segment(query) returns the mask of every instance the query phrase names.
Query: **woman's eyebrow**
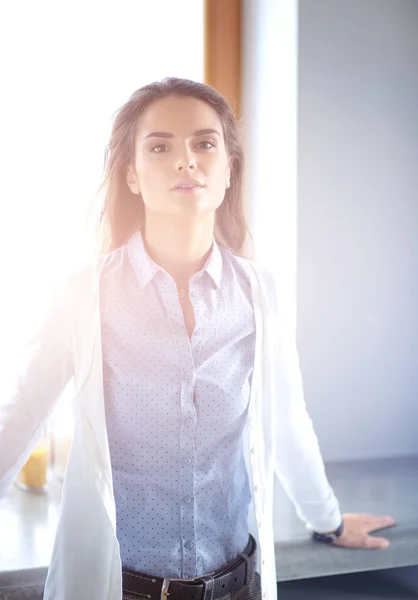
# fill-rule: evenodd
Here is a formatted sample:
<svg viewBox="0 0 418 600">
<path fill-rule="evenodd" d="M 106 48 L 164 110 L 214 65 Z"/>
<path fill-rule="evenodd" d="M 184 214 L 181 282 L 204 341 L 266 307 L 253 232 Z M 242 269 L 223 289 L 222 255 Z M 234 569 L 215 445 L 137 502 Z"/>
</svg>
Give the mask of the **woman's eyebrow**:
<svg viewBox="0 0 418 600">
<path fill-rule="evenodd" d="M 202 129 L 194 132 L 193 136 L 199 136 L 211 134 L 215 134 L 219 136 L 221 135 L 217 130 L 210 128 L 206 129 Z"/>
<path fill-rule="evenodd" d="M 151 132 L 145 136 L 145 139 L 152 138 L 152 137 L 163 138 L 172 138 L 174 137 L 173 134 L 165 132 Z"/>
<path fill-rule="evenodd" d="M 165 132 L 151 132 L 145 136 L 145 139 L 152 138 L 165 138 L 169 139 L 174 137 L 175 136 L 171 133 Z M 203 129 L 195 131 L 193 134 L 194 137 L 211 134 L 215 134 L 219 136 L 220 136 L 220 134 L 217 130 L 210 128 L 206 128 L 208 129 Z"/>
</svg>

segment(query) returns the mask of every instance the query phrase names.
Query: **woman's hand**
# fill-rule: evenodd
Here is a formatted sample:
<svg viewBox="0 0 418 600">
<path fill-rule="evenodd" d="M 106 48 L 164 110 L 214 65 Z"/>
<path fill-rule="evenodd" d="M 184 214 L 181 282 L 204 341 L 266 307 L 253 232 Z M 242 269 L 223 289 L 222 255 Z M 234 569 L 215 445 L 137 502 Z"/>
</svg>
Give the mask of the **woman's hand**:
<svg viewBox="0 0 418 600">
<path fill-rule="evenodd" d="M 372 532 L 382 529 L 394 526 L 395 522 L 393 518 L 388 516 L 381 516 L 365 514 L 357 514 L 348 513 L 343 514 L 344 530 L 341 536 L 334 541 L 333 545 L 350 548 L 369 549 L 386 549 L 390 544 L 388 540 L 382 537 L 376 537 L 369 535 Z"/>
</svg>

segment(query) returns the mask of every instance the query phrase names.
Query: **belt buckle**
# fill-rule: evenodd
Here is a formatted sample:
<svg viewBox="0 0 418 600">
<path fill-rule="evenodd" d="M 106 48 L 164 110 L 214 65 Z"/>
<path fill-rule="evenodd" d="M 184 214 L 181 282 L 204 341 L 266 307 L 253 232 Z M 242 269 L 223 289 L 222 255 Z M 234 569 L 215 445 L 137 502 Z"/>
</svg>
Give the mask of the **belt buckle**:
<svg viewBox="0 0 418 600">
<path fill-rule="evenodd" d="M 165 578 L 162 585 L 161 592 L 160 600 L 167 600 L 169 595 L 170 595 L 169 589 L 171 582 L 193 582 L 201 578 L 197 577 L 196 578 L 192 578 L 188 579 L 184 578 Z"/>
</svg>

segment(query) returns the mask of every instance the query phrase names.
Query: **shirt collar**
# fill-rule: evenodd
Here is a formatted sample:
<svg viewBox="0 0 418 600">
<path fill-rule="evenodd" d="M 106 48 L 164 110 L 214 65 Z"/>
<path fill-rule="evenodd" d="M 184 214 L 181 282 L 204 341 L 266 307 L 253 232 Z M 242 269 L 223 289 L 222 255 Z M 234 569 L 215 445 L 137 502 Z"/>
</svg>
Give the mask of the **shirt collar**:
<svg viewBox="0 0 418 600">
<path fill-rule="evenodd" d="M 137 230 L 127 242 L 127 251 L 132 267 L 139 282 L 141 289 L 148 285 L 159 271 L 164 270 L 152 260 L 146 251 L 141 231 Z M 209 256 L 202 270 L 208 274 L 218 289 L 220 288 L 222 276 L 222 269 L 223 263 L 221 251 L 217 242 L 213 238 L 213 245 Z"/>
</svg>

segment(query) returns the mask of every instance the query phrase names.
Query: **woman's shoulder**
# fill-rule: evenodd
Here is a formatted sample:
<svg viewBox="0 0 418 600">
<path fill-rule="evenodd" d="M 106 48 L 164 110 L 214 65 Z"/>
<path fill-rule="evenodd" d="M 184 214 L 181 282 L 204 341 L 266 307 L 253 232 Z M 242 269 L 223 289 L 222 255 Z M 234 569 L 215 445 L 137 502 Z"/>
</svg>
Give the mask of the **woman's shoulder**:
<svg viewBox="0 0 418 600">
<path fill-rule="evenodd" d="M 260 262 L 255 259 L 247 257 L 234 255 L 234 258 L 241 267 L 248 275 L 251 279 L 256 281 L 258 285 L 267 290 L 273 291 L 277 291 L 278 283 L 276 275 L 268 268 Z"/>
<path fill-rule="evenodd" d="M 58 282 L 57 289 L 78 299 L 82 296 L 86 296 L 90 293 L 94 294 L 99 288 L 101 278 L 108 275 L 117 270 L 122 264 L 125 253 L 125 248 L 124 246 L 105 254 L 102 254 L 90 257 L 74 266 L 70 272 Z"/>
<path fill-rule="evenodd" d="M 257 302 L 260 301 L 263 308 L 275 311 L 277 310 L 279 294 L 279 287 L 277 278 L 275 274 L 258 260 L 233 253 L 227 249 L 223 249 L 224 254 L 232 264 L 234 269 L 239 271 L 243 277 L 247 280 L 252 289 L 255 294 L 253 297 Z"/>
</svg>

